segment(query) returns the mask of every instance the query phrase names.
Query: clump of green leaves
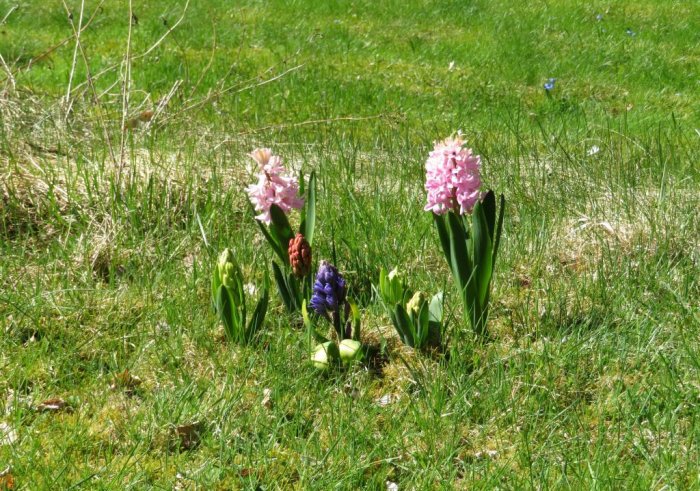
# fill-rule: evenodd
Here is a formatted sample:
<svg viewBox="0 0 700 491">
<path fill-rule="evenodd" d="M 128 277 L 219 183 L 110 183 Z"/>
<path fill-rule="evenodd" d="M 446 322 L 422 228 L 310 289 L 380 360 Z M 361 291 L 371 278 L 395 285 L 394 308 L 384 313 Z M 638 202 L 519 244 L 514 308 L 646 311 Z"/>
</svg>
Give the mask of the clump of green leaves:
<svg viewBox="0 0 700 491">
<path fill-rule="evenodd" d="M 439 293 L 430 298 L 426 293 L 419 291 L 412 293 L 396 269 L 388 273 L 383 267 L 380 272 L 378 293 L 388 312 L 392 322 L 401 340 L 407 345 L 416 349 L 421 349 L 429 347 L 442 347 L 443 323 L 443 294 Z"/>
<path fill-rule="evenodd" d="M 221 254 L 212 275 L 212 298 L 214 309 L 223 323 L 226 335 L 231 340 L 237 343 L 246 344 L 252 341 L 263 326 L 269 302 L 269 281 L 266 274 L 261 292 L 251 318 L 247 322 L 247 315 L 246 298 L 243 277 L 240 269 L 232 251 L 227 248 Z"/>
<path fill-rule="evenodd" d="M 500 195 L 500 209 L 497 217 L 495 192 L 489 190 L 481 201 L 476 203 L 471 214 L 460 215 L 453 211 L 443 215 L 433 214 L 443 251 L 459 291 L 464 307 L 465 316 L 477 335 L 486 336 L 491 281 L 495 267 L 502 229 L 505 205 L 505 197 Z"/>
</svg>

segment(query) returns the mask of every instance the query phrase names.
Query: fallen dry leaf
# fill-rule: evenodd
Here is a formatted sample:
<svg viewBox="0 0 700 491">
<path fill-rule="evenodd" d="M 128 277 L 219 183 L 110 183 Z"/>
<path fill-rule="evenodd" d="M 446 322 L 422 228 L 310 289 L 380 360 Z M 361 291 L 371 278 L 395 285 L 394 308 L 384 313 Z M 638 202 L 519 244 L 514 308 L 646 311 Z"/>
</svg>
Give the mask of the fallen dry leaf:
<svg viewBox="0 0 700 491">
<path fill-rule="evenodd" d="M 63 411 L 68 413 L 73 412 L 73 408 L 67 403 L 62 399 L 56 398 L 46 400 L 37 406 L 37 412 L 59 412 Z"/>
<path fill-rule="evenodd" d="M 599 224 L 600 227 L 610 235 L 616 237 L 617 237 L 617 233 L 616 232 L 610 223 L 611 222 L 605 221 L 601 221 Z"/>
<path fill-rule="evenodd" d="M 138 124 L 150 122 L 154 116 L 154 112 L 150 110 L 142 111 L 138 116 L 128 119 L 125 123 L 125 129 L 134 129 L 140 125 Z"/>
<path fill-rule="evenodd" d="M 148 122 L 152 120 L 154 113 L 154 111 L 150 110 L 145 110 L 139 114 L 138 119 L 142 122 Z"/>
<path fill-rule="evenodd" d="M 0 491 L 13 490 L 15 487 L 15 483 L 13 475 L 12 475 L 10 467 L 7 467 L 4 471 L 0 472 Z"/>
<path fill-rule="evenodd" d="M 130 395 L 142 384 L 142 380 L 137 376 L 132 375 L 128 369 L 126 369 L 122 372 L 118 373 L 114 376 L 114 381 L 110 387 L 112 390 L 123 389 L 126 393 Z"/>
<path fill-rule="evenodd" d="M 180 449 L 189 450 L 196 448 L 200 443 L 202 434 L 204 433 L 205 427 L 204 423 L 200 422 L 194 422 L 189 424 L 181 425 L 174 427 L 171 432 L 173 447 L 179 447 Z"/>
</svg>

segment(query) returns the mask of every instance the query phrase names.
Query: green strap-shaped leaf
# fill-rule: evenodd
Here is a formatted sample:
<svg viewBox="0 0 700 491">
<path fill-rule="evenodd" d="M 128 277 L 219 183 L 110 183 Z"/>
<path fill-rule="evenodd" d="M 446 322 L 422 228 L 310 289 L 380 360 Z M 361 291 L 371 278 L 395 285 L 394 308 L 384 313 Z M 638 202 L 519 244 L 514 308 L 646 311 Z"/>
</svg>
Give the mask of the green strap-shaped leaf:
<svg viewBox="0 0 700 491">
<path fill-rule="evenodd" d="M 494 239 L 492 259 L 492 269 L 495 269 L 495 266 L 497 254 L 500 244 L 503 222 L 505 210 L 505 198 L 502 193 L 500 196 L 500 206 L 497 223 L 496 224 Z"/>
<path fill-rule="evenodd" d="M 212 304 L 214 311 L 218 313 L 218 292 L 221 285 L 221 281 L 218 267 L 219 266 L 215 265 L 213 270 L 211 282 L 211 296 Z"/>
<path fill-rule="evenodd" d="M 389 314 L 392 324 L 397 332 L 401 340 L 402 338 L 402 341 L 404 337 L 404 333 L 400 324 L 399 323 L 395 313 L 395 311 L 390 309 Z"/>
<path fill-rule="evenodd" d="M 245 296 L 243 284 L 243 276 L 239 266 L 237 263 L 234 263 L 235 273 L 233 279 L 233 286 L 230 290 L 234 304 L 237 308 L 241 308 L 245 309 Z"/>
<path fill-rule="evenodd" d="M 303 170 L 301 169 L 299 170 L 298 183 L 298 187 L 299 193 L 302 197 L 303 196 L 305 192 L 305 184 Z"/>
<path fill-rule="evenodd" d="M 353 340 L 360 341 L 361 320 L 360 313 L 359 309 L 355 301 L 348 299 L 348 303 L 350 304 L 352 324 L 352 336 L 351 336 Z"/>
<path fill-rule="evenodd" d="M 314 170 L 310 175 L 308 189 L 305 204 L 302 210 L 302 215 L 301 219 L 300 230 L 310 245 L 313 245 L 313 241 L 316 215 L 316 176 Z M 303 182 L 303 174 L 299 177 L 302 184 Z M 301 191 L 303 194 L 303 187 Z"/>
<path fill-rule="evenodd" d="M 310 350 L 319 343 L 324 343 L 330 340 L 319 334 L 315 327 L 313 317 L 309 315 L 306 300 L 303 300 L 301 310 L 302 316 L 305 326 L 307 330 L 307 337 Z"/>
<path fill-rule="evenodd" d="M 228 288 L 223 285 L 221 285 L 218 291 L 217 298 L 217 308 L 220 317 L 224 325 L 225 331 L 229 339 L 235 342 L 239 342 L 240 338 L 240 318 L 239 313 L 235 306 L 232 296 Z"/>
<path fill-rule="evenodd" d="M 294 236 L 293 232 L 285 213 L 278 206 L 273 204 L 270 208 L 271 223 L 269 229 L 271 234 L 279 245 L 280 247 L 283 258 L 283 263 L 289 266 L 288 249 L 290 240 L 292 240 Z"/>
<path fill-rule="evenodd" d="M 450 235 L 447 226 L 445 222 L 445 217 L 437 214 L 433 213 L 433 217 L 438 233 L 442 248 L 446 258 L 448 264 L 451 268 L 451 248 Z"/>
<path fill-rule="evenodd" d="M 286 283 L 285 276 L 275 261 L 272 261 L 272 265 L 273 273 L 279 292 L 285 306 L 289 312 L 294 312 L 294 305 L 292 302 L 291 296 Z"/>
<path fill-rule="evenodd" d="M 474 250 L 475 283 L 477 288 L 478 301 L 481 308 L 483 306 L 487 296 L 492 274 L 493 264 L 492 258 L 493 248 L 491 236 L 489 232 L 486 215 L 481 203 L 477 203 L 473 210 L 472 221 L 472 238 Z"/>
<path fill-rule="evenodd" d="M 249 323 L 247 327 L 246 336 L 246 342 L 252 341 L 255 336 L 262 327 L 265 319 L 269 301 L 269 281 L 266 275 L 264 282 L 262 295 L 259 299 Z"/>
<path fill-rule="evenodd" d="M 383 266 L 380 270 L 379 281 L 379 291 L 380 297 L 382 301 L 387 302 L 388 298 L 387 283 L 388 281 L 386 269 Z"/>
<path fill-rule="evenodd" d="M 284 264 L 286 255 L 287 254 L 288 246 L 282 248 L 280 243 L 278 242 L 276 238 L 272 236 L 265 224 L 255 218 L 254 220 L 261 231 L 263 235 L 277 256 L 281 259 Z M 254 217 L 256 213 L 254 206 L 252 204 L 252 203 L 248 202 L 249 207 Z"/>
<path fill-rule="evenodd" d="M 481 201 L 480 205 L 483 211 L 486 221 L 488 227 L 489 235 L 493 240 L 495 228 L 496 212 L 496 206 L 495 195 L 493 191 L 489 190 L 484 196 Z"/>
<path fill-rule="evenodd" d="M 300 288 L 298 279 L 294 276 L 292 272 L 289 272 L 285 278 L 287 289 L 289 296 L 293 308 L 292 312 L 294 312 L 301 308 L 302 295 L 302 291 Z"/>
<path fill-rule="evenodd" d="M 284 263 L 285 259 L 288 255 L 288 252 L 285 252 L 275 237 L 273 237 L 264 224 L 258 220 L 254 220 L 263 234 L 265 238 L 273 250 L 273 251 L 280 259 Z"/>
<path fill-rule="evenodd" d="M 429 306 L 427 302 L 424 302 L 415 320 L 415 346 L 420 349 L 424 347 L 426 341 L 429 333 L 429 320 L 430 316 L 429 311 Z"/>
<path fill-rule="evenodd" d="M 402 305 L 396 314 L 398 322 L 402 325 L 402 331 L 404 334 L 402 338 L 403 343 L 411 347 L 415 347 L 415 331 L 413 327 L 413 323 L 407 311 L 406 312 Z"/>
<path fill-rule="evenodd" d="M 466 240 L 466 232 L 458 216 L 451 211 L 448 216 L 450 251 L 450 264 L 458 286 L 462 295 L 472 296 L 475 290 L 471 281 L 473 267 L 467 247 Z"/>
<path fill-rule="evenodd" d="M 415 347 L 415 334 L 412 323 L 404 307 L 400 304 L 396 304 L 394 311 L 400 334 L 404 343 L 411 347 Z"/>
</svg>

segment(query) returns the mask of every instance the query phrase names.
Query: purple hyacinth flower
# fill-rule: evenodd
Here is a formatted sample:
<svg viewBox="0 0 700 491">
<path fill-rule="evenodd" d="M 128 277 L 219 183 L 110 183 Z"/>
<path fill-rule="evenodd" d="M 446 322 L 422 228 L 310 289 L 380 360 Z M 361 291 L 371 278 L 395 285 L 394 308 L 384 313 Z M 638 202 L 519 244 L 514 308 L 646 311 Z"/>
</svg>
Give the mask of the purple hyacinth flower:
<svg viewBox="0 0 700 491">
<path fill-rule="evenodd" d="M 340 306 L 344 305 L 346 298 L 346 281 L 334 266 L 325 261 L 321 261 L 320 265 L 313 288 L 313 294 L 310 303 L 311 307 L 317 314 L 325 316 L 338 312 Z"/>
</svg>

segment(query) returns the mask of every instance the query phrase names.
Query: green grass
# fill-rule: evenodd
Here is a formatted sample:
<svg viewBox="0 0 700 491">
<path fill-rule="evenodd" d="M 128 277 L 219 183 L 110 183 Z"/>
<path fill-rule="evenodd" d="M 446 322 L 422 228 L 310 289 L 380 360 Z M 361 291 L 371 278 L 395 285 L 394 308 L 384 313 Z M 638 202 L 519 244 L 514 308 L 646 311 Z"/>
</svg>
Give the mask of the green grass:
<svg viewBox="0 0 700 491">
<path fill-rule="evenodd" d="M 0 423 L 14 431 L 13 443 L 0 432 L 0 472 L 9 467 L 19 489 L 361 489 L 385 489 L 388 480 L 405 489 L 523 488 L 700 489 L 700 377 L 700 171 L 700 71 L 700 6 L 682 1 L 596 2 L 393 2 L 190 2 L 150 1 L 133 7 L 139 23 L 132 26 L 132 57 L 147 51 L 183 15 L 183 21 L 150 53 L 132 61 L 128 121 L 175 92 L 153 119 L 121 134 L 124 62 L 128 29 L 127 3 L 106 0 L 80 38 L 92 77 L 113 65 L 90 86 L 81 52 L 71 80 L 74 40 L 26 66 L 73 33 L 61 1 L 23 2 L 0 26 L 0 53 L 12 77 L 0 66 L 0 314 Z M 305 336 L 275 296 L 262 343 L 244 348 L 227 343 L 210 307 L 209 278 L 218 251 L 234 248 L 249 281 L 259 282 L 272 257 L 246 206 L 248 151 L 270 145 L 292 168 L 318 172 L 319 186 L 316 258 L 335 258 L 361 305 L 366 344 L 387 344 L 385 365 L 321 375 L 309 364 Z M 507 195 L 506 221 L 492 297 L 491 342 L 481 343 L 469 334 L 429 214 L 424 213 L 423 166 L 432 142 L 460 128 L 482 158 L 486 185 Z M 387 316 L 370 294 L 380 268 L 398 266 L 409 273 L 411 286 L 433 293 L 445 289 L 452 334 L 448 358 L 417 355 L 400 345 Z M 202 440 L 191 449 L 177 447 L 174 427 L 200 421 Z M 41 413 L 36 407 L 51 397 L 68 401 L 73 412 Z M 125 368 L 143 381 L 133 392 L 112 385 Z M 558 80 L 549 97 L 541 86 L 551 76 Z M 0 21 L 16 3 L 0 0 Z M 81 2 L 69 1 L 75 23 Z M 63 100 L 70 80 L 73 90 L 69 105 Z M 98 4 L 86 1 L 88 19 Z M 272 404 L 261 404 L 269 388 Z"/>
</svg>

